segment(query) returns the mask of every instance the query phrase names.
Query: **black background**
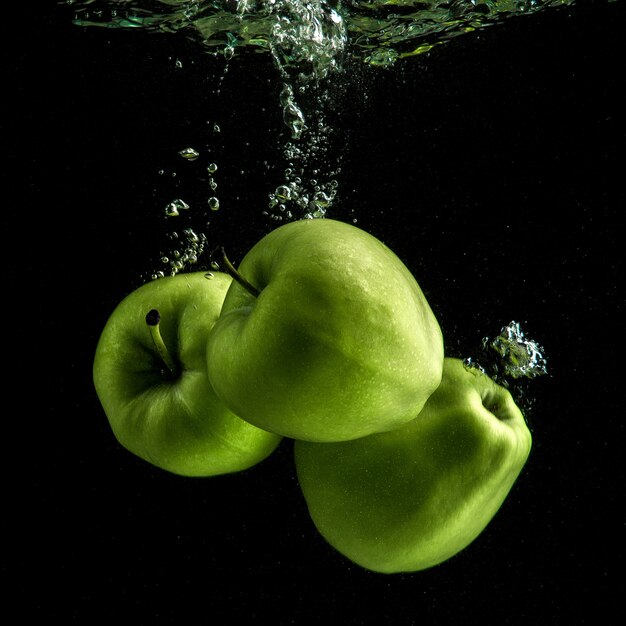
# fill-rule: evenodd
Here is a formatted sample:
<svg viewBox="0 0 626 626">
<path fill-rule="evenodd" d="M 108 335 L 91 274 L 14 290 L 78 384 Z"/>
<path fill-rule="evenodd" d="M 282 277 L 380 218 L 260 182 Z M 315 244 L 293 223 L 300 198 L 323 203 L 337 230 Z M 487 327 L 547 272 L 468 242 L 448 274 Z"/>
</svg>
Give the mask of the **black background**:
<svg viewBox="0 0 626 626">
<path fill-rule="evenodd" d="M 5 196 L 3 211 L 5 378 L 5 545 L 3 563 L 8 596 L 25 613 L 75 624 L 122 617 L 135 624 L 328 623 L 357 624 L 594 623 L 613 608 L 623 615 L 615 569 L 623 557 L 623 387 L 621 365 L 623 338 L 623 169 L 617 161 L 624 151 L 623 66 L 625 13 L 623 2 L 581 2 L 575 7 L 545 11 L 460 38 L 396 69 L 353 69 L 327 115 L 336 128 L 328 160 L 342 162 L 338 199 L 328 217 L 352 220 L 388 243 L 415 273 L 441 323 L 449 355 L 465 356 L 512 319 L 545 347 L 550 373 L 526 389 L 534 403 L 527 416 L 535 444 L 527 465 L 500 512 L 474 544 L 448 562 L 420 574 L 384 576 L 364 571 L 333 552 L 315 532 L 298 489 L 288 441 L 264 463 L 242 474 L 203 480 L 183 479 L 152 468 L 121 448 L 112 436 L 91 384 L 91 363 L 97 338 L 112 308 L 157 266 L 165 229 L 161 210 L 174 193 L 199 204 L 207 195 L 195 164 L 183 162 L 176 152 L 188 145 L 205 146 L 218 165 L 218 195 L 223 206 L 208 231 L 210 244 L 227 245 L 234 260 L 275 224 L 263 217 L 267 195 L 281 180 L 284 135 L 277 98 L 280 85 L 268 58 L 242 59 L 223 74 L 224 61 L 209 57 L 185 37 L 73 27 L 63 8 L 24 9 L 20 20 L 5 20 L 8 113 L 3 117 Z M 219 137 L 210 133 L 208 121 L 221 124 Z"/>
</svg>

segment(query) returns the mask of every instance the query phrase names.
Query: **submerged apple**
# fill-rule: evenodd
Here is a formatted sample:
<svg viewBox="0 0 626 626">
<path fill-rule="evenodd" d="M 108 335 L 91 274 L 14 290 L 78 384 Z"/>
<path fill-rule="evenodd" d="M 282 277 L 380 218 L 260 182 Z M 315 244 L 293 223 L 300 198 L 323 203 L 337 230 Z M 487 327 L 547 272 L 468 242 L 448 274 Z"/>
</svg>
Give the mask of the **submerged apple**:
<svg viewBox="0 0 626 626">
<path fill-rule="evenodd" d="M 277 447 L 281 438 L 256 427 L 240 419 L 227 409 L 214 393 L 206 374 L 206 343 L 208 335 L 218 317 L 231 277 L 217 272 L 209 281 L 201 271 L 159 279 L 143 285 L 128 295 L 111 314 L 99 339 L 93 366 L 94 385 L 114 434 L 121 444 L 136 455 L 160 468 L 185 476 L 209 476 L 245 470 L 263 460 Z"/>
<path fill-rule="evenodd" d="M 295 442 L 295 459 L 298 477 L 312 520 L 324 538 L 343 555 L 365 568 L 382 573 L 410 572 L 428 568 L 448 559 L 469 545 L 482 531 L 500 508 L 525 463 L 531 447 L 531 436 L 522 414 L 509 392 L 478 371 L 466 369 L 460 360 L 446 358 L 441 385 L 429 399 L 421 413 L 410 423 L 393 431 L 369 436 L 355 441 L 332 443 Z"/>
<path fill-rule="evenodd" d="M 380 240 L 353 225 L 328 219 L 294 221 L 270 232 L 245 255 L 225 299 L 220 317 L 208 338 L 208 376 L 219 398 L 236 414 L 258 427 L 292 438 L 313 441 L 344 441 L 399 427 L 414 418 L 441 381 L 444 345 L 438 323 L 417 281 L 398 257 Z"/>
</svg>

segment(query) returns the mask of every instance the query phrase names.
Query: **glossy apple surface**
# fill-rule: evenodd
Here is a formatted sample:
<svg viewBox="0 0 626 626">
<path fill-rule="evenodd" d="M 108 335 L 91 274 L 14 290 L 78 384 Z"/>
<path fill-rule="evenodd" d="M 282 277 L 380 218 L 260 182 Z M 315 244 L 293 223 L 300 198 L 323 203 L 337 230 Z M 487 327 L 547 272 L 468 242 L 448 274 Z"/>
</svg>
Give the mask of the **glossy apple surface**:
<svg viewBox="0 0 626 626">
<path fill-rule="evenodd" d="M 292 438 L 314 441 L 342 441 L 392 429 L 412 420 L 441 381 L 443 359 L 443 342 L 440 327 L 418 283 L 402 261 L 380 240 L 353 225 L 325 218 L 287 223 L 266 235 L 245 255 L 237 271 L 261 293 L 256 297 L 235 281 L 226 295 L 221 315 L 210 335 L 207 349 L 209 378 L 219 398 L 237 415 L 261 428 Z"/>
<path fill-rule="evenodd" d="M 448 559 L 469 545 L 483 530 L 501 506 L 525 463 L 531 447 L 531 435 L 522 414 L 509 392 L 476 370 L 469 370 L 457 359 L 445 358 L 443 381 L 415 420 L 397 430 L 342 443 L 295 442 L 295 458 L 298 478 L 314 524 L 327 541 L 345 556 L 365 568 L 382 573 L 411 572 L 431 567 Z"/>
<path fill-rule="evenodd" d="M 280 437 L 257 428 L 235 416 L 216 396 L 208 380 L 206 369 L 206 343 L 208 335 L 218 317 L 231 277 L 218 272 L 209 280 L 202 271 L 158 279 L 143 285 L 128 295 L 112 312 L 102 332 L 96 350 L 93 367 L 93 379 L 97 393 L 115 436 L 122 445 L 141 458 L 163 469 L 185 476 L 210 476 L 238 471 L 251 467 L 268 456 L 280 442 Z M 155 346 L 145 317 L 153 308 L 160 312 L 159 328 L 164 342 L 177 367 L 175 375 L 168 371 Z"/>
</svg>

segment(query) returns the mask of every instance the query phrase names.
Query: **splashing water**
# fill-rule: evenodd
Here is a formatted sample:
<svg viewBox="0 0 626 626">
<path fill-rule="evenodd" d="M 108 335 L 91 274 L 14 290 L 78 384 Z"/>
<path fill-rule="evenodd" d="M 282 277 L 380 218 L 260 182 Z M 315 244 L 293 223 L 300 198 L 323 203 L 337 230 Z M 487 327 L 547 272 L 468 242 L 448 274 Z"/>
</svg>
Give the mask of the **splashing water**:
<svg viewBox="0 0 626 626">
<path fill-rule="evenodd" d="M 421 54 L 460 35 L 493 25 L 511 17 L 532 14 L 550 7 L 560 7 L 573 4 L 574 0 L 265 0 L 96 0 L 62 0 L 61 4 L 71 5 L 74 10 L 74 20 L 77 24 L 129 29 L 146 29 L 158 32 L 183 32 L 202 43 L 208 52 L 221 54 L 227 44 L 233 52 L 270 53 L 282 68 L 294 68 L 319 78 L 336 64 L 338 55 L 346 50 L 351 56 L 371 65 L 391 65 L 402 59 Z"/>
<path fill-rule="evenodd" d="M 520 384 L 547 374 L 547 361 L 544 350 L 537 342 L 525 336 L 518 322 L 511 321 L 508 325 L 504 326 L 495 338 L 483 337 L 481 344 L 481 354 L 478 358 L 470 357 L 464 358 L 464 364 L 467 369 L 475 369 L 487 375 L 500 385 L 511 390 L 518 404 L 524 411 L 528 411 L 534 402 L 534 397 L 527 395 L 525 388 Z"/>
<path fill-rule="evenodd" d="M 487 337 L 483 338 L 483 349 L 494 351 L 499 358 L 501 371 L 504 375 L 514 379 L 523 378 L 533 378 L 547 374 L 547 362 L 543 355 L 544 351 L 536 342 L 525 337 L 518 322 L 512 321 L 502 329 L 500 335 L 491 340 Z"/>
</svg>

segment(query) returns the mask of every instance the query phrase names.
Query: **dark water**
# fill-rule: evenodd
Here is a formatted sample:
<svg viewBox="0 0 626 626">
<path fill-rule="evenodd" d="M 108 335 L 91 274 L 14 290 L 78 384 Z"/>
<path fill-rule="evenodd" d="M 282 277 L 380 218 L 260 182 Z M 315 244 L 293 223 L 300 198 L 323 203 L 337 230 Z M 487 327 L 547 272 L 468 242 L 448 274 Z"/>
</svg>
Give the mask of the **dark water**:
<svg viewBox="0 0 626 626">
<path fill-rule="evenodd" d="M 183 197 L 190 207 L 181 225 L 200 231 L 208 220 L 207 247 L 226 244 L 235 260 L 276 223 L 268 214 L 268 194 L 285 180 L 287 133 L 275 67 L 261 54 L 225 67 L 223 59 L 198 53 L 197 42 L 178 34 L 75 26 L 54 10 L 24 9 L 21 20 L 3 23 L 5 35 L 20 33 L 7 62 L 9 112 L 4 116 L 5 154 L 4 260 L 8 279 L 3 323 L 8 371 L 5 443 L 7 501 L 3 567 L 18 613 L 88 625 L 96 618 L 125 619 L 137 624 L 334 623 L 351 624 L 596 623 L 617 600 L 617 539 L 623 535 L 623 518 L 615 510 L 621 500 L 623 413 L 619 367 L 623 298 L 618 282 L 623 272 L 623 187 L 618 159 L 624 148 L 624 115 L 621 103 L 624 3 L 587 3 L 507 21 L 388 68 L 351 64 L 347 80 L 327 86 L 325 150 L 311 156 L 306 166 L 339 183 L 328 217 L 351 220 L 387 242 L 415 273 L 441 323 L 449 355 L 479 354 L 482 339 L 514 319 L 545 348 L 550 374 L 528 382 L 524 392 L 534 400 L 527 416 L 535 443 L 526 467 L 498 515 L 470 547 L 443 565 L 412 575 L 383 576 L 359 569 L 331 550 L 315 532 L 296 483 L 288 441 L 263 464 L 243 474 L 207 480 L 183 479 L 155 470 L 116 445 L 91 385 L 91 360 L 100 329 L 119 298 L 148 278 L 172 243 L 164 208 L 173 198 Z M 219 212 L 206 207 L 211 190 L 206 168 L 215 161 Z M 187 162 L 178 151 L 195 146 L 202 156 Z"/>
</svg>

